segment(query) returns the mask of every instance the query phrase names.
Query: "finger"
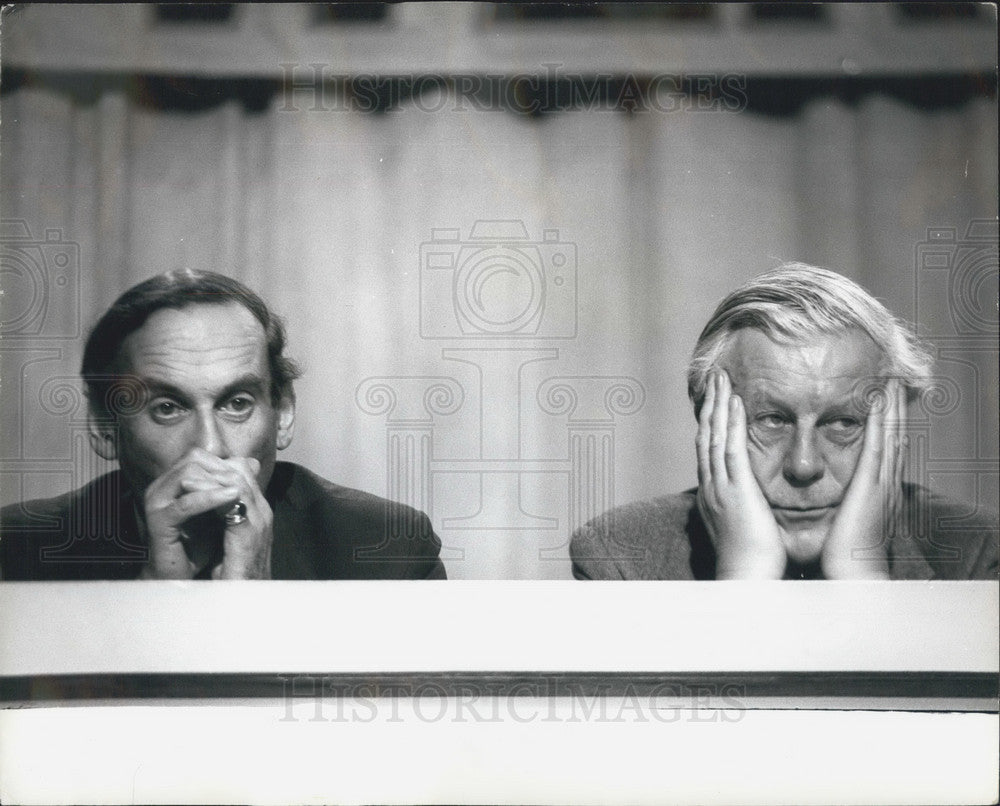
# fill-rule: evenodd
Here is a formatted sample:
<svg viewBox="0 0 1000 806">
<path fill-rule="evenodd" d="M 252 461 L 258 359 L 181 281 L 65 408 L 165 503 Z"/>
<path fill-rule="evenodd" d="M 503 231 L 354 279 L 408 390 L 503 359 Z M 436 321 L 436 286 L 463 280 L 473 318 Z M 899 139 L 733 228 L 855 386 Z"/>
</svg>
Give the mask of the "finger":
<svg viewBox="0 0 1000 806">
<path fill-rule="evenodd" d="M 188 475 L 181 479 L 179 483 L 179 490 L 180 494 L 191 492 L 213 489 L 233 485 L 221 483 L 219 480 L 205 476 L 196 476 Z"/>
<path fill-rule="evenodd" d="M 897 413 L 897 417 L 901 434 L 905 434 L 907 423 L 908 425 L 907 396 L 908 389 L 904 383 L 899 383 L 897 391 L 897 400 L 898 404 Z"/>
<path fill-rule="evenodd" d="M 188 475 L 180 480 L 176 494 L 171 497 L 176 498 L 186 493 L 222 488 L 234 488 L 240 490 L 243 497 L 249 497 L 250 490 L 241 474 L 235 472 L 231 472 L 224 475 L 220 474 Z"/>
<path fill-rule="evenodd" d="M 908 436 L 904 434 L 901 440 L 900 448 L 897 453 L 893 476 L 892 489 L 892 496 L 890 500 L 890 505 L 892 509 L 894 528 L 902 530 L 908 530 L 909 526 L 906 519 L 910 517 L 910 513 L 906 512 L 906 499 L 903 487 L 903 482 L 906 466 L 908 447 Z"/>
<path fill-rule="evenodd" d="M 905 473 L 909 443 L 908 435 L 901 436 L 899 447 L 896 453 L 892 475 L 893 489 L 898 492 L 902 489 Z"/>
<path fill-rule="evenodd" d="M 698 473 L 699 487 L 706 490 L 712 481 L 712 476 L 709 457 L 710 453 L 709 448 L 711 433 L 711 420 L 715 403 L 715 371 L 710 371 L 707 380 L 705 394 L 699 414 L 699 424 L 696 439 L 696 445 L 698 464 Z"/>
<path fill-rule="evenodd" d="M 200 465 L 211 471 L 221 471 L 230 466 L 230 460 L 221 457 L 215 454 L 201 448 L 195 447 L 190 450 L 182 457 L 181 462 L 188 462 Z"/>
<path fill-rule="evenodd" d="M 746 480 L 751 473 L 747 443 L 747 425 L 745 408 L 741 397 L 734 394 L 730 398 L 730 408 L 725 455 L 728 478 L 734 481 Z"/>
<path fill-rule="evenodd" d="M 240 487 L 238 499 L 220 510 L 219 515 L 225 519 L 225 528 L 227 533 L 234 529 L 238 532 L 245 532 L 249 526 L 257 530 L 270 524 L 271 508 L 264 496 L 255 490 L 250 490 Z M 235 511 L 236 504 L 243 504 L 238 513 L 243 517 L 234 523 L 228 516 Z"/>
<path fill-rule="evenodd" d="M 184 478 L 198 478 L 213 481 L 221 486 L 245 485 L 249 486 L 256 483 L 256 473 L 260 466 L 259 460 L 241 457 L 224 459 L 197 448 L 190 451 L 175 465 L 176 471 Z"/>
<path fill-rule="evenodd" d="M 233 468 L 217 457 L 201 449 L 192 449 L 159 477 L 150 484 L 146 494 L 148 498 L 164 506 L 186 491 L 205 487 L 207 483 L 214 483 L 218 486 L 232 486 L 237 478 Z"/>
<path fill-rule="evenodd" d="M 883 403 L 883 410 L 886 414 L 882 419 L 882 460 L 879 464 L 879 478 L 883 484 L 888 485 L 893 465 L 896 463 L 895 441 L 896 421 L 896 378 L 889 378 L 885 384 L 885 399 Z"/>
<path fill-rule="evenodd" d="M 207 470 L 199 466 L 191 464 L 179 464 L 170 468 L 148 486 L 145 495 L 147 506 L 157 509 L 167 506 L 175 499 L 186 492 L 227 486 L 212 478 Z"/>
<path fill-rule="evenodd" d="M 896 513 L 897 490 L 900 483 L 898 473 L 901 458 L 900 411 L 901 384 L 897 378 L 890 378 L 885 386 L 886 399 L 882 446 L 883 451 L 879 469 L 879 494 L 883 510 L 882 515 L 883 533 L 886 538 L 890 537 L 896 529 Z"/>
<path fill-rule="evenodd" d="M 903 383 L 898 381 L 896 389 L 896 432 L 898 448 L 893 476 L 897 486 L 901 486 L 902 482 L 906 451 L 908 444 L 907 425 L 908 421 L 907 412 L 907 386 Z"/>
<path fill-rule="evenodd" d="M 250 457 L 237 457 L 226 460 L 238 481 L 240 492 L 239 503 L 243 504 L 243 518 L 236 523 L 227 518 L 225 530 L 227 555 L 232 550 L 241 551 L 254 544 L 261 538 L 270 533 L 273 513 L 259 484 L 257 478 L 261 465 L 257 459 Z M 228 514 L 228 510 L 221 513 L 224 517 Z"/>
<path fill-rule="evenodd" d="M 260 488 L 255 477 L 260 468 L 260 462 L 253 458 L 243 458 L 223 459 L 199 448 L 195 448 L 188 452 L 165 476 L 162 488 L 163 493 L 170 497 L 176 497 L 182 493 L 199 489 L 206 489 L 212 485 L 220 487 L 236 487 L 241 488 L 247 501 L 256 497 L 255 492 Z"/>
<path fill-rule="evenodd" d="M 861 453 L 855 472 L 852 484 L 856 482 L 861 485 L 868 485 L 877 481 L 880 473 L 880 467 L 884 453 L 886 402 L 883 395 L 874 403 L 867 414 Z"/>
<path fill-rule="evenodd" d="M 231 470 L 236 473 L 249 490 L 255 493 L 259 490 L 258 475 L 261 465 L 257 459 L 250 457 L 236 457 L 226 460 L 226 463 Z"/>
<path fill-rule="evenodd" d="M 904 383 L 899 383 L 897 390 L 897 434 L 898 444 L 892 470 L 891 485 L 893 510 L 898 519 L 903 495 L 903 483 L 906 467 L 909 443 L 909 438 L 906 432 L 907 418 L 907 389 Z"/>
<path fill-rule="evenodd" d="M 250 457 L 241 457 L 227 460 L 232 466 L 238 479 L 241 492 L 240 500 L 246 507 L 246 520 L 238 524 L 227 524 L 227 532 L 230 526 L 237 527 L 245 527 L 239 531 L 246 531 L 245 524 L 249 523 L 258 529 L 267 525 L 267 520 L 270 507 L 261 488 L 257 478 L 261 465 L 257 459 Z"/>
<path fill-rule="evenodd" d="M 175 499 L 164 509 L 174 525 L 178 525 L 197 515 L 224 507 L 231 506 L 239 500 L 240 489 L 232 487 L 223 487 L 213 489 L 190 492 Z"/>
<path fill-rule="evenodd" d="M 201 472 L 209 476 L 225 475 L 235 470 L 228 461 L 199 448 L 194 448 L 189 451 L 176 462 L 164 475 L 165 477 L 172 473 L 180 474 Z"/>
<path fill-rule="evenodd" d="M 729 477 L 726 467 L 725 455 L 728 431 L 729 405 L 731 390 L 727 373 L 720 371 L 716 377 L 716 398 L 715 405 L 711 420 L 711 433 L 709 442 L 710 460 L 711 471 L 716 484 L 723 484 L 728 483 Z"/>
<path fill-rule="evenodd" d="M 880 478 L 884 484 L 890 485 L 895 477 L 895 472 L 900 446 L 900 402 L 902 387 L 898 379 L 890 377 L 885 388 L 886 400 L 883 433 L 883 454 L 880 469 Z"/>
<path fill-rule="evenodd" d="M 900 417 L 899 406 L 899 402 L 901 386 L 897 378 L 891 378 L 887 380 L 884 391 L 884 404 L 886 431 L 888 434 L 894 432 L 898 427 Z"/>
</svg>

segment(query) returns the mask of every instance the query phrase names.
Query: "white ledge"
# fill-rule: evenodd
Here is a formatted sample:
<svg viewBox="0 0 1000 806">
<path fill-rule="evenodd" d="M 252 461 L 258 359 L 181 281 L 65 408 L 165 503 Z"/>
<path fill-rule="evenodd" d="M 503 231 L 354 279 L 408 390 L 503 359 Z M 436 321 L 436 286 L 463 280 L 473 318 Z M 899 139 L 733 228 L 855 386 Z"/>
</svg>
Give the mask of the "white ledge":
<svg viewBox="0 0 1000 806">
<path fill-rule="evenodd" d="M 0 676 L 169 673 L 547 672 L 1000 672 L 1000 586 L 991 582 L 851 582 L 698 583 L 448 582 L 90 583 L 0 583 Z"/>
</svg>

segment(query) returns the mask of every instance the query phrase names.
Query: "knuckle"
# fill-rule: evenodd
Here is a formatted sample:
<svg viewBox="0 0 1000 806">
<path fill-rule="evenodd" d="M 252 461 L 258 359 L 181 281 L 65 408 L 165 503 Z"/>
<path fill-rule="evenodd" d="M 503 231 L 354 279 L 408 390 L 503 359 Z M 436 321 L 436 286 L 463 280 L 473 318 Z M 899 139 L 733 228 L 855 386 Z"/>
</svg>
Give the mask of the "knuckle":
<svg viewBox="0 0 1000 806">
<path fill-rule="evenodd" d="M 230 458 L 223 460 L 225 465 L 229 467 L 232 471 L 237 472 L 244 470 L 248 467 L 246 458 L 241 457 L 230 457 Z"/>
</svg>

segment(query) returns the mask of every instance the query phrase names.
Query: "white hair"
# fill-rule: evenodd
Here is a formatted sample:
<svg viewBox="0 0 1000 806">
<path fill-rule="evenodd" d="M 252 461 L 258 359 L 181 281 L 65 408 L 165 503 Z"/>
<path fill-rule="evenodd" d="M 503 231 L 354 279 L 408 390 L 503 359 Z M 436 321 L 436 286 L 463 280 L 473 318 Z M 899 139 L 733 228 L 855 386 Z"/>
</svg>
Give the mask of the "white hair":
<svg viewBox="0 0 1000 806">
<path fill-rule="evenodd" d="M 865 332 L 883 352 L 886 360 L 886 373 L 901 380 L 906 385 L 908 399 L 913 400 L 930 384 L 933 359 L 905 322 L 895 316 L 883 305 L 855 282 L 833 271 L 796 262 L 788 262 L 754 278 L 728 295 L 718 306 L 699 337 L 688 370 L 688 391 L 697 413 L 704 397 L 708 373 L 716 364 L 735 332 L 744 328 L 756 328 L 777 341 L 793 342 L 822 335 L 832 335 L 855 329 Z"/>
</svg>

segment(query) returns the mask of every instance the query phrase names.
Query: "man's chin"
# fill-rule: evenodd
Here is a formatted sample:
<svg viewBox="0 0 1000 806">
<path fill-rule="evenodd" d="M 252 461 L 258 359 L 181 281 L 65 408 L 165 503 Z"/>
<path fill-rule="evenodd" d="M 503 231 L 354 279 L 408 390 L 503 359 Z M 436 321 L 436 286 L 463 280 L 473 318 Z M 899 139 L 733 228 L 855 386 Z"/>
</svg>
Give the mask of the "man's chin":
<svg viewBox="0 0 1000 806">
<path fill-rule="evenodd" d="M 835 511 L 833 507 L 808 510 L 773 509 L 775 519 L 782 531 L 786 551 L 790 559 L 799 563 L 808 563 L 819 559 L 830 529 L 832 518 Z"/>
</svg>

